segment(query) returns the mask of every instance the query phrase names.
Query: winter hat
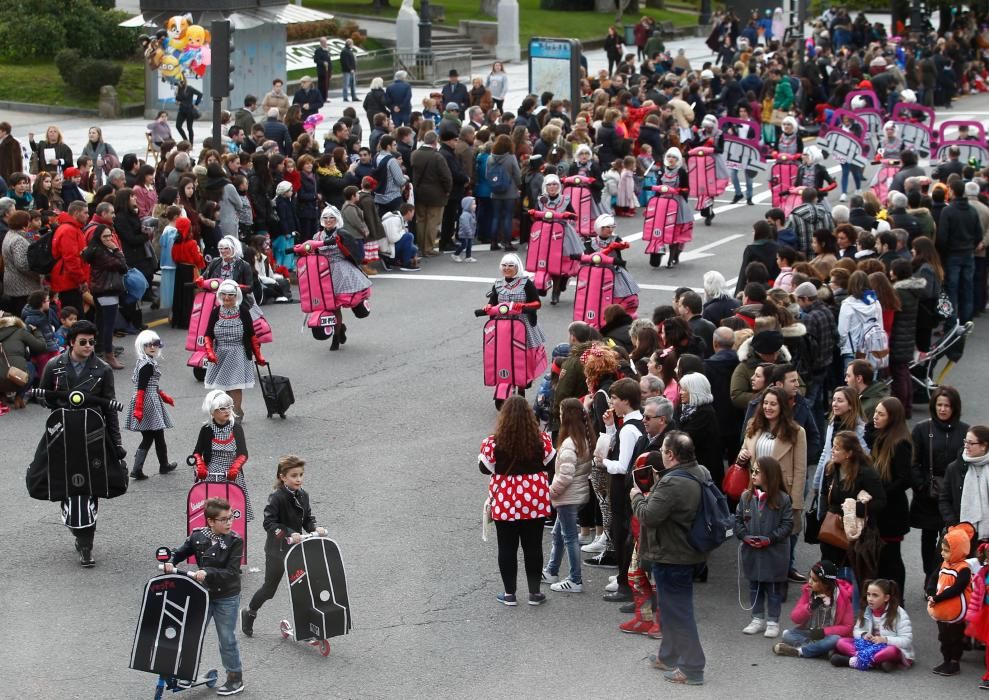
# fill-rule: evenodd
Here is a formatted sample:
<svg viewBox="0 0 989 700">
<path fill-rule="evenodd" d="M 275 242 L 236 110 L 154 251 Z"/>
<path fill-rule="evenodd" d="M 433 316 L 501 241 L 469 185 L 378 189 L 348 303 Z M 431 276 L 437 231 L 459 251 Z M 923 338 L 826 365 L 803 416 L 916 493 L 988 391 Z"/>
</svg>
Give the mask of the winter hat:
<svg viewBox="0 0 989 700">
<path fill-rule="evenodd" d="M 784 339 L 781 331 L 762 331 L 754 335 L 752 339 L 751 346 L 756 353 L 767 355 L 777 353 L 783 345 Z"/>
<path fill-rule="evenodd" d="M 276 187 L 276 195 L 282 195 L 292 191 L 293 187 L 291 183 L 287 181 L 283 181 L 278 183 Z"/>
<path fill-rule="evenodd" d="M 70 178 L 82 175 L 80 171 L 77 167 L 69 167 L 64 170 L 64 178 Z"/>
<path fill-rule="evenodd" d="M 798 299 L 803 298 L 817 299 L 817 288 L 810 282 L 804 282 L 797 286 L 794 292 L 795 295 Z"/>
<path fill-rule="evenodd" d="M 459 112 L 460 108 L 459 104 L 455 102 L 448 102 L 445 107 L 445 111 L 455 111 Z"/>
<path fill-rule="evenodd" d="M 823 560 L 818 562 L 811 567 L 811 572 L 818 578 L 828 581 L 837 581 L 838 573 L 836 565 L 829 560 Z"/>
</svg>

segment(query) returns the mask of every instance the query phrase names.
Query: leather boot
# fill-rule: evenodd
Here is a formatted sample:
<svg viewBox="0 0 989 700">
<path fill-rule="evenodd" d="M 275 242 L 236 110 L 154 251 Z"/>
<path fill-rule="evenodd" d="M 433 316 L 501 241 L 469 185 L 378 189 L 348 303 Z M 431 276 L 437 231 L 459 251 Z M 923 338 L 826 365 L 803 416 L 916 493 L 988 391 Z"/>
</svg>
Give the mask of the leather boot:
<svg viewBox="0 0 989 700">
<path fill-rule="evenodd" d="M 377 273 L 377 271 L 367 264 L 361 266 L 362 271 L 368 276 L 375 276 Z"/>
<path fill-rule="evenodd" d="M 253 628 L 254 622 L 257 616 L 257 612 L 250 609 L 251 608 L 246 608 L 241 611 L 241 617 L 242 633 L 249 637 L 253 637 Z"/>
<path fill-rule="evenodd" d="M 109 353 L 104 353 L 103 358 L 110 367 L 115 370 L 119 370 L 124 369 L 124 365 L 119 362 L 113 352 Z"/>
<path fill-rule="evenodd" d="M 144 464 L 150 450 L 138 448 L 135 452 L 133 468 L 130 473 L 130 478 L 137 480 L 143 480 L 148 478 L 146 474 L 144 474 L 143 469 Z"/>
</svg>

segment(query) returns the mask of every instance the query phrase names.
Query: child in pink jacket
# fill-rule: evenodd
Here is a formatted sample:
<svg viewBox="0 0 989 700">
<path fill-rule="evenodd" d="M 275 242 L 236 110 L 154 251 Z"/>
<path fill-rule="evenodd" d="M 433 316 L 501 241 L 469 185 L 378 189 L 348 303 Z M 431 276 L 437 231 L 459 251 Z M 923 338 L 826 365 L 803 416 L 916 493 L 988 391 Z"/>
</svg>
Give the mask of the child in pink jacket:
<svg viewBox="0 0 989 700">
<path fill-rule="evenodd" d="M 841 637 L 851 637 L 854 623 L 853 602 L 853 588 L 851 583 L 838 578 L 836 565 L 825 559 L 811 568 L 807 583 L 803 585 L 801 596 L 791 614 L 791 619 L 798 627 L 783 631 L 782 641 L 774 645 L 773 650 L 776 655 L 810 658 L 825 656 L 835 648 Z"/>
</svg>

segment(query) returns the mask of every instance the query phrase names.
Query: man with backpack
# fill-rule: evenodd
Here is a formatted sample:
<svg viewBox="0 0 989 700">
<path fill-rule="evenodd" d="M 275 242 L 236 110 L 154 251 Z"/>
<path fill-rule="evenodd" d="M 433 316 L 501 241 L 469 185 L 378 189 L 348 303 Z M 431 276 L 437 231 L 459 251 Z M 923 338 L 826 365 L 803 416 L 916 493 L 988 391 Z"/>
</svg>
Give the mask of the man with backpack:
<svg viewBox="0 0 989 700">
<path fill-rule="evenodd" d="M 663 632 L 663 638 L 658 653 L 650 657 L 653 667 L 664 671 L 664 679 L 672 683 L 690 685 L 703 685 L 706 660 L 699 638 L 693 607 L 693 585 L 695 576 L 706 564 L 708 553 L 724 540 L 731 520 L 726 501 L 711 480 L 710 471 L 696 461 L 694 443 L 683 431 L 670 431 L 664 439 L 661 452 L 664 471 L 656 476 L 658 480 L 646 497 L 634 483 L 630 492 L 632 511 L 640 523 L 639 560 L 652 562 Z"/>
<path fill-rule="evenodd" d="M 611 408 L 602 415 L 606 433 L 611 439 L 607 456 L 595 454 L 595 459 L 606 469 L 610 477 L 609 497 L 612 516 L 610 536 L 618 567 L 618 590 L 603 595 L 604 600 L 612 602 L 626 602 L 632 600 L 632 591 L 628 581 L 628 569 L 631 563 L 632 545 L 630 538 L 631 528 L 631 510 L 628 492 L 632 467 L 636 459 L 645 449 L 649 441 L 640 411 L 641 395 L 639 384 L 635 379 L 625 378 L 612 383 L 609 389 Z"/>
<path fill-rule="evenodd" d="M 88 290 L 90 275 L 89 265 L 81 258 L 81 252 L 87 246 L 83 227 L 88 221 L 88 208 L 85 202 L 75 201 L 68 205 L 67 210 L 59 214 L 57 220 L 58 225 L 52 237 L 51 246 L 51 256 L 53 264 L 49 269 L 51 290 L 58 294 L 62 306 L 72 306 L 80 310 L 84 310 L 83 296 Z"/>
<path fill-rule="evenodd" d="M 380 217 L 389 212 L 397 211 L 404 201 L 401 191 L 410 180 L 403 172 L 397 153 L 397 143 L 394 137 L 386 134 L 378 140 L 378 152 L 375 158 L 375 168 L 373 177 L 377 183 L 375 188 L 374 199 Z"/>
</svg>

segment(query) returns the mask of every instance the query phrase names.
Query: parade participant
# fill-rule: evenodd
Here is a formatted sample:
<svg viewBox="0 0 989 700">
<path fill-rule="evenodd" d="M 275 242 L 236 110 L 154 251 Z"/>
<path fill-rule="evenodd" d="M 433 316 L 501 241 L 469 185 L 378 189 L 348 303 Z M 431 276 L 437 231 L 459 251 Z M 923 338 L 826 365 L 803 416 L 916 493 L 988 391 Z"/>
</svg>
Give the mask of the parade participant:
<svg viewBox="0 0 989 700">
<path fill-rule="evenodd" d="M 279 458 L 274 489 L 264 510 L 263 525 L 267 534 L 265 545 L 266 558 L 264 583 L 251 598 L 249 606 L 241 611 L 242 632 L 249 637 L 253 636 L 253 624 L 262 605 L 274 596 L 285 572 L 285 554 L 291 546 L 302 542 L 302 532 L 314 532 L 321 537 L 328 535 L 325 528 L 316 526 L 316 520 L 311 510 L 309 495 L 302 487 L 306 461 L 294 455 L 286 455 Z"/>
<path fill-rule="evenodd" d="M 578 146 L 574 154 L 574 159 L 570 164 L 567 174 L 571 176 L 579 176 L 593 179 L 590 188 L 595 205 L 600 206 L 603 187 L 602 171 L 598 162 L 594 157 L 590 146 L 583 144 Z"/>
<path fill-rule="evenodd" d="M 200 430 L 192 456 L 195 464 L 195 480 L 228 481 L 234 482 L 244 491 L 246 517 L 247 522 L 253 521 L 254 516 L 243 467 L 248 459 L 248 454 L 245 435 L 242 426 L 236 423 L 233 400 L 228 394 L 219 390 L 212 390 L 206 396 L 202 405 L 202 410 L 207 416 L 207 420 Z"/>
<path fill-rule="evenodd" d="M 622 239 L 615 234 L 615 222 L 614 217 L 608 214 L 601 214 L 595 221 L 595 229 L 596 235 L 585 240 L 585 253 L 590 255 L 596 252 L 600 252 L 614 259 L 614 303 L 620 305 L 633 316 L 638 308 L 638 299 L 639 287 L 625 268 L 627 264 L 623 259 L 619 248 L 611 246 L 622 243 Z"/>
<path fill-rule="evenodd" d="M 905 609 L 901 607 L 901 594 L 895 582 L 887 579 L 877 579 L 866 583 L 865 603 L 857 618 L 852 637 L 840 639 L 830 662 L 837 667 L 848 666 L 861 670 L 879 667 L 885 672 L 912 667 L 914 657 L 912 627 L 910 619 Z"/>
<path fill-rule="evenodd" d="M 556 455 L 550 436 L 540 431 L 534 413 L 522 396 L 510 396 L 502 406 L 494 432 L 481 443 L 478 464 L 481 474 L 490 475 L 488 488 L 491 519 L 495 522 L 498 544 L 498 564 L 505 591 L 498 594 L 497 600 L 508 607 L 517 606 L 517 562 L 519 545 L 523 551 L 529 604 L 535 606 L 545 602 L 546 596 L 540 590 L 543 559 L 542 542 L 544 521 L 550 514 L 550 492 L 547 473 Z M 515 494 L 514 500 L 505 494 Z M 517 505 L 524 499 L 525 506 Z"/>
<path fill-rule="evenodd" d="M 343 227 L 343 219 L 338 209 L 329 204 L 320 215 L 322 228 L 312 240 L 324 241 L 325 245 L 319 251 L 328 259 L 334 292 L 338 299 L 342 295 L 347 295 L 354 299 L 354 306 L 349 306 L 360 319 L 367 315 L 366 299 L 370 292 L 366 296 L 359 293 L 370 289 L 372 283 L 360 267 L 362 262 L 347 245 L 348 239 L 353 238 Z M 330 350 L 335 352 L 347 339 L 346 332 L 347 328 L 343 321 L 342 308 L 336 308 L 334 312 L 336 319 L 336 331 L 333 335 Z"/>
<path fill-rule="evenodd" d="M 827 193 L 832 188 L 824 184 L 834 186 L 834 181 L 827 169 L 822 163 L 824 157 L 820 148 L 815 145 L 807 147 L 803 152 L 801 163 L 798 168 L 794 183 L 794 188 L 813 188 L 817 193 L 817 202 L 826 201 Z"/>
<path fill-rule="evenodd" d="M 582 254 L 583 250 L 583 242 L 570 222 L 563 221 L 564 234 L 562 243 L 563 247 L 564 266 L 569 268 L 570 275 L 552 276 L 553 288 L 551 296 L 551 304 L 556 305 L 559 301 L 561 294 L 567 287 L 570 276 L 575 275 L 578 267 L 574 261 L 570 260 L 570 256 Z M 551 211 L 557 214 L 568 212 L 574 213 L 573 207 L 569 198 L 563 195 L 560 178 L 555 173 L 543 177 L 542 193 L 537 202 L 537 208 L 541 211 Z"/>
<path fill-rule="evenodd" d="M 255 333 L 249 307 L 243 303 L 243 294 L 239 286 L 231 280 L 224 280 L 217 289 L 216 304 L 211 311 L 204 341 L 208 362 L 204 386 L 208 389 L 219 389 L 229 392 L 235 407 L 236 417 L 242 419 L 244 415 L 241 405 L 243 389 L 254 387 L 254 372 L 250 365 L 252 359 L 263 367 L 266 363 L 261 353 L 259 340 Z"/>
<path fill-rule="evenodd" d="M 97 329 L 93 323 L 83 320 L 77 322 L 67 331 L 68 350 L 49 362 L 41 379 L 40 388 L 59 391 L 81 390 L 104 399 L 115 400 L 113 370 L 104 362 L 95 356 Z M 73 531 L 81 566 L 90 567 L 96 565 L 92 553 L 98 513 L 98 497 L 79 495 L 64 498 L 61 505 L 63 524 Z M 105 423 L 108 456 L 122 461 L 127 456 L 122 443 L 116 411 L 104 408 L 101 412 Z"/>
<path fill-rule="evenodd" d="M 243 288 L 251 289 L 253 281 L 253 275 L 250 264 L 243 259 L 241 243 L 233 236 L 228 235 L 223 237 L 217 244 L 217 249 L 221 256 L 211 260 L 204 275 L 205 279 L 231 279 Z"/>
<path fill-rule="evenodd" d="M 500 267 L 503 279 L 496 280 L 488 294 L 488 304 L 492 306 L 502 303 L 507 303 L 522 310 L 521 319 L 526 328 L 526 343 L 527 351 L 530 355 L 529 364 L 531 371 L 530 381 L 541 374 L 547 366 L 547 359 L 544 346 L 547 338 L 537 324 L 537 311 L 541 306 L 537 289 L 531 279 L 523 273 L 523 266 L 520 258 L 515 253 L 506 253 L 501 260 Z"/>
<path fill-rule="evenodd" d="M 840 202 L 845 202 L 847 199 L 848 178 L 850 174 L 853 179 L 856 192 L 861 191 L 863 170 L 861 166 L 857 166 L 850 162 L 845 162 L 840 164 L 841 170 L 841 195 L 839 199 Z M 842 114 L 839 130 L 846 132 L 856 139 L 860 140 L 866 136 L 862 133 L 858 123 L 853 122 L 851 117 L 847 114 Z"/>
<path fill-rule="evenodd" d="M 905 147 L 902 139 L 899 135 L 899 131 L 895 122 L 891 121 L 887 121 L 883 127 L 884 133 L 878 148 L 877 153 L 878 157 L 884 159 L 898 159 Z"/>
<path fill-rule="evenodd" d="M 701 147 L 713 149 L 715 181 L 727 183 L 730 177 L 722 152 L 722 133 L 717 127 L 717 118 L 712 114 L 708 114 L 703 119 L 700 128 L 688 143 L 690 150 Z M 705 222 L 708 226 L 714 217 L 713 202 L 703 209 L 700 213 L 705 217 Z"/>
<path fill-rule="evenodd" d="M 682 153 L 679 148 L 671 147 L 666 152 L 664 156 L 664 166 L 659 176 L 657 185 L 665 185 L 671 188 L 676 192 L 675 198 L 678 204 L 677 217 L 674 225 L 676 230 L 670 235 L 670 240 L 679 240 L 691 237 L 693 228 L 693 213 L 688 207 L 686 195 L 689 188 L 689 178 L 688 173 L 684 165 Z M 668 267 L 678 264 L 680 255 L 685 244 L 679 242 L 670 243 Z M 665 251 L 661 249 L 659 253 L 650 255 L 650 265 L 657 268 L 662 262 L 662 257 Z"/>
<path fill-rule="evenodd" d="M 781 133 L 775 149 L 778 153 L 794 155 L 803 153 L 804 150 L 803 141 L 799 134 L 797 118 L 790 116 L 785 116 L 782 122 Z"/>
<path fill-rule="evenodd" d="M 125 429 L 141 433 L 142 440 L 135 453 L 134 463 L 130 474 L 131 478 L 142 480 L 147 478 L 142 469 L 152 444 L 154 444 L 161 474 L 166 474 L 177 468 L 177 462 L 169 462 L 164 431 L 174 426 L 163 404 L 174 406 L 174 399 L 159 388 L 161 373 L 160 365 L 162 342 L 158 334 L 151 330 L 144 330 L 136 337 L 134 345 L 137 360 L 132 377 L 135 387 L 125 423 Z"/>
<path fill-rule="evenodd" d="M 244 542 L 231 528 L 233 517 L 229 502 L 223 499 L 210 499 L 205 503 L 204 514 L 207 526 L 194 531 L 184 543 L 172 553 L 168 562 L 164 566 L 164 573 L 169 574 L 176 572 L 174 565 L 186 560 L 194 554 L 199 569 L 194 575 L 195 580 L 205 585 L 209 592 L 209 617 L 213 618 L 218 637 L 221 659 L 227 674 L 226 682 L 216 690 L 219 696 L 238 694 L 244 690 L 240 654 L 235 632 L 240 599 L 241 579 L 240 565 Z"/>
</svg>

